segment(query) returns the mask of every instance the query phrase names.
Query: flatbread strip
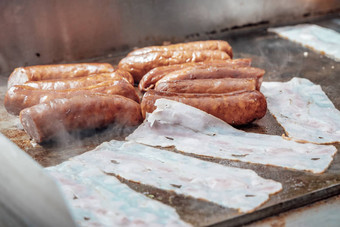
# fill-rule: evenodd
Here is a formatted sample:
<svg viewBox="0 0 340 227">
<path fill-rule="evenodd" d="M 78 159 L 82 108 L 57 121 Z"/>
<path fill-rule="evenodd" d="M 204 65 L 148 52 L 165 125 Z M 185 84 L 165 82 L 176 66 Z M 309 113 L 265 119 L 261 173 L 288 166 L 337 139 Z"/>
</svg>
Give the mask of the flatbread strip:
<svg viewBox="0 0 340 227">
<path fill-rule="evenodd" d="M 132 181 L 156 187 L 160 189 L 173 191 L 176 193 L 215 203 L 222 206 L 239 210 L 241 212 L 250 212 L 268 200 L 270 195 L 279 192 L 282 188 L 281 183 L 259 177 L 254 171 L 232 167 L 228 167 L 175 153 L 146 146 L 132 142 L 126 143 L 112 140 L 99 146 L 95 150 L 76 157 L 74 159 L 100 168 L 103 172 L 115 174 Z"/>
<path fill-rule="evenodd" d="M 311 49 L 321 53 L 339 62 L 340 60 L 340 33 L 330 29 L 326 28 L 313 24 L 301 24 L 293 26 L 288 26 L 268 29 L 268 31 L 276 33 L 280 36 L 287 39 L 300 44 Z"/>
<path fill-rule="evenodd" d="M 332 161 L 337 149 L 333 146 L 329 146 L 310 144 L 304 144 L 284 139 L 280 136 L 268 135 L 253 133 L 248 133 L 234 128 L 226 123 L 215 117 L 193 107 L 174 101 L 163 99 L 156 100 L 157 109 L 151 114 L 149 114 L 143 124 L 136 129 L 127 139 L 136 142 L 153 146 L 158 146 L 165 147 L 174 146 L 181 152 L 199 155 L 207 157 L 219 158 L 259 164 L 269 165 L 297 170 L 309 171 L 315 173 L 321 173 L 325 171 Z"/>
<path fill-rule="evenodd" d="M 296 77 L 287 82 L 265 82 L 261 90 L 266 97 L 269 110 L 284 129 L 289 138 L 301 142 L 310 142 L 318 144 L 340 143 L 340 113 L 322 90 L 320 86 L 314 84 L 307 79 Z"/>
<path fill-rule="evenodd" d="M 93 166 L 75 160 L 71 160 L 54 167 L 46 168 L 46 171 L 54 177 L 59 183 L 72 210 L 75 221 L 81 226 L 160 226 L 191 226 L 181 220 L 174 209 L 159 202 L 134 191 L 113 176 L 109 176 Z"/>
</svg>

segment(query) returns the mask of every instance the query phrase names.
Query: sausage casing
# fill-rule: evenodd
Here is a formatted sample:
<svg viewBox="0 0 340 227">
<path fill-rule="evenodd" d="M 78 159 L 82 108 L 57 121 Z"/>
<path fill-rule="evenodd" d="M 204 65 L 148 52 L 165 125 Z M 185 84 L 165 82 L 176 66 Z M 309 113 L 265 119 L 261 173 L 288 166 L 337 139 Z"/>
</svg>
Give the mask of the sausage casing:
<svg viewBox="0 0 340 227">
<path fill-rule="evenodd" d="M 205 93 L 216 94 L 227 93 L 237 91 L 251 91 L 256 89 L 256 80 L 253 78 L 223 78 L 219 79 L 201 79 L 191 80 L 169 81 L 156 84 L 155 90 L 160 92 L 183 93 Z"/>
<path fill-rule="evenodd" d="M 194 67 L 190 66 L 183 69 L 171 72 L 158 81 L 156 84 L 168 81 L 177 80 L 200 79 L 209 79 L 224 78 L 228 77 L 233 78 L 256 78 L 256 89 L 259 90 L 263 80 L 263 76 L 265 72 L 263 69 L 252 67 L 225 66 L 221 67 L 210 66 L 208 67 Z"/>
<path fill-rule="evenodd" d="M 132 76 L 128 72 L 121 70 L 117 70 L 117 71 L 110 73 L 106 73 L 94 74 L 89 76 L 64 79 L 51 80 L 31 81 L 24 83 L 24 85 L 32 87 L 37 89 L 48 90 L 60 90 L 73 89 L 96 85 L 96 84 L 111 80 L 124 80 L 132 84 L 133 86 L 133 80 Z"/>
<path fill-rule="evenodd" d="M 43 103 L 25 109 L 20 112 L 20 120 L 26 132 L 38 143 L 51 139 L 57 135 L 66 131 L 80 130 L 105 127 L 110 124 L 115 123 L 133 126 L 139 124 L 142 120 L 140 105 L 134 101 L 118 95 L 79 95 L 69 98 L 56 99 Z"/>
<path fill-rule="evenodd" d="M 219 60 L 223 60 L 230 59 L 229 55 L 222 51 L 203 50 L 199 51 L 195 50 L 186 50 L 182 51 L 178 50 L 169 50 L 167 51 L 155 51 L 143 54 L 127 56 L 120 61 L 118 66 L 119 68 L 129 72 L 133 77 L 135 82 L 139 82 L 143 76 L 149 71 L 154 68 L 161 66 L 180 64 L 188 62 L 201 62 Z"/>
<path fill-rule="evenodd" d="M 139 97 L 136 92 L 133 86 L 127 82 L 123 80 L 113 80 L 105 82 L 96 85 L 82 88 L 75 89 L 61 90 L 46 90 L 36 89 L 28 86 L 22 85 L 16 85 L 10 88 L 6 93 L 4 105 L 7 111 L 8 112 L 15 115 L 18 115 L 22 109 L 30 107 L 37 104 L 50 101 L 57 98 L 70 98 L 76 95 L 104 94 L 112 95 L 114 94 L 123 96 L 133 100 L 139 103 Z"/>
<path fill-rule="evenodd" d="M 110 72 L 114 71 L 112 65 L 105 63 L 79 63 L 77 64 L 69 64 L 47 65 L 42 65 L 22 67 L 17 68 L 13 71 L 8 80 L 8 88 L 9 88 L 15 85 L 21 85 L 28 81 L 35 81 L 55 79 L 63 79 L 67 78 L 87 76 L 91 74 Z"/>
<path fill-rule="evenodd" d="M 171 93 L 159 92 L 152 90 L 150 90 L 144 94 L 141 105 L 143 117 L 145 118 L 146 112 L 150 113 L 154 111 L 156 107 L 154 105 L 156 100 L 162 98 L 168 99 L 180 102 L 197 108 L 210 114 L 215 116 L 232 125 L 242 125 L 247 124 L 257 119 L 261 118 L 266 114 L 267 106 L 266 100 L 262 93 L 256 90 L 221 94 L 190 94 L 184 93 L 180 94 L 176 93 Z"/>
<path fill-rule="evenodd" d="M 247 59 L 222 60 L 217 60 L 209 62 L 202 62 L 177 64 L 175 65 L 163 66 L 157 67 L 151 70 L 143 76 L 140 82 L 138 87 L 140 91 L 146 91 L 153 88 L 156 82 L 161 79 L 169 73 L 178 70 L 186 68 L 190 66 L 197 67 L 195 66 L 204 67 L 209 67 L 214 66 L 219 67 L 228 66 L 228 65 L 232 66 L 236 65 L 237 66 L 241 66 L 246 67 L 251 65 L 251 59 L 247 58 Z"/>
<path fill-rule="evenodd" d="M 218 50 L 226 52 L 231 58 L 233 57 L 232 48 L 228 42 L 227 41 L 217 40 L 210 40 L 206 41 L 196 41 L 192 42 L 175 44 L 162 46 L 151 46 L 138 49 L 135 50 L 129 53 L 130 57 L 132 55 L 138 55 L 148 53 L 154 51 L 158 51 L 179 50 Z"/>
</svg>

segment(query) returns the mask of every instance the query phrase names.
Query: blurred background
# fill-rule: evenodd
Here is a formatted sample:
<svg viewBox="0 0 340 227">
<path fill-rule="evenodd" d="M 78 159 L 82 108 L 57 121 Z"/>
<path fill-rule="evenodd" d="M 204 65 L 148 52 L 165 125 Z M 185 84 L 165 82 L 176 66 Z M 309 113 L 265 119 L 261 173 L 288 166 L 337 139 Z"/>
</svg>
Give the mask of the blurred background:
<svg viewBox="0 0 340 227">
<path fill-rule="evenodd" d="M 283 1 L 261 0 L 213 0 L 209 1 L 201 0 L 180 0 L 164 1 L 146 0 L 142 1 L 124 0 L 53 0 L 49 1 L 37 0 L 1 0 L 0 7 L 0 74 L 11 72 L 15 67 L 40 64 L 63 63 L 118 56 L 123 54 L 135 47 L 158 44 L 165 42 L 175 43 L 184 41 L 225 38 L 235 34 L 247 32 L 251 30 L 273 26 L 307 22 L 323 17 L 330 17 L 340 13 L 340 0 L 289 0 Z"/>
</svg>

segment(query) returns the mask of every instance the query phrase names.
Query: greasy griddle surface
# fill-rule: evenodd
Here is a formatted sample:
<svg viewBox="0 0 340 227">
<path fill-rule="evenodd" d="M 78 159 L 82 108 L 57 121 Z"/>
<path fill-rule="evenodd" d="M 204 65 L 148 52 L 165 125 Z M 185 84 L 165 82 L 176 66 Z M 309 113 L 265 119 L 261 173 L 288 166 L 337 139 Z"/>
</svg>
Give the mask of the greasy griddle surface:
<svg viewBox="0 0 340 227">
<path fill-rule="evenodd" d="M 281 168 L 217 159 L 204 159 L 229 166 L 252 169 L 262 177 L 272 179 L 282 183 L 284 189 L 279 193 L 272 196 L 268 202 L 251 214 L 240 214 L 234 210 L 221 207 L 214 204 L 179 195 L 136 183 L 129 182 L 124 179 L 119 179 L 135 190 L 176 208 L 182 219 L 196 225 L 208 225 L 221 222 L 225 224 L 236 225 L 242 224 L 289 209 L 303 205 L 336 194 L 340 194 L 340 155 L 337 153 L 329 169 L 324 174 L 315 174 L 299 171 L 292 171 Z M 274 34 L 264 31 L 230 37 L 224 37 L 233 47 L 235 58 L 252 58 L 254 66 L 267 70 L 263 81 L 287 81 L 294 77 L 304 77 L 321 86 L 336 107 L 340 110 L 340 81 L 337 77 L 340 73 L 340 65 L 335 61 L 292 42 L 279 38 Z M 0 132 L 4 134 L 43 166 L 51 166 L 61 163 L 69 158 L 83 153 L 94 148 L 101 143 L 113 139 L 122 140 L 127 135 L 132 132 L 134 128 L 118 128 L 114 126 L 99 130 L 92 130 L 75 134 L 70 137 L 65 137 L 65 141 L 37 145 L 32 143 L 20 125 L 18 118 L 8 114 L 2 104 L 0 107 Z M 282 135 L 283 131 L 271 114 L 267 112 L 266 116 L 250 125 L 239 128 L 246 131 L 276 135 Z M 0 95 L 2 103 L 5 95 L 8 75 L 3 75 L 0 79 Z M 339 31 L 339 26 L 331 20 L 317 22 L 319 24 Z M 123 55 L 119 57 L 101 60 L 116 64 Z M 336 145 L 339 152 L 340 145 Z M 304 53 L 308 52 L 307 58 Z"/>
</svg>

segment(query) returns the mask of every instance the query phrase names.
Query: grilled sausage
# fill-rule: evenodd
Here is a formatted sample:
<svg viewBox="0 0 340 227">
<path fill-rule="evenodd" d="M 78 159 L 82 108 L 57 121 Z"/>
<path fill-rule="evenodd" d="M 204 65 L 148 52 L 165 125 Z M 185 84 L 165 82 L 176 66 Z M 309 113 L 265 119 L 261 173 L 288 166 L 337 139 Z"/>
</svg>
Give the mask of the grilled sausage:
<svg viewBox="0 0 340 227">
<path fill-rule="evenodd" d="M 46 90 L 36 89 L 28 86 L 22 85 L 17 85 L 10 88 L 6 94 L 5 99 L 4 105 L 7 111 L 8 112 L 17 116 L 21 110 L 32 106 L 41 103 L 45 102 L 50 101 L 57 98 L 70 98 L 76 95 L 89 94 L 114 94 L 124 96 L 137 102 L 139 102 L 139 97 L 136 92 L 133 86 L 127 82 L 123 80 L 113 80 L 105 82 L 95 85 L 82 88 L 75 89 L 61 90 Z"/>
<path fill-rule="evenodd" d="M 173 81 L 169 81 L 160 83 L 159 82 L 155 88 L 156 91 L 164 92 L 179 93 L 205 93 L 216 94 L 227 93 L 237 91 L 251 91 L 256 89 L 256 80 L 253 78 L 222 78 L 220 79 L 203 79 L 189 80 Z"/>
<path fill-rule="evenodd" d="M 223 60 L 230 59 L 229 55 L 222 51 L 202 50 L 203 51 L 191 50 L 186 50 L 182 51 L 178 50 L 169 50 L 167 51 L 155 51 L 139 55 L 134 55 L 128 56 L 122 59 L 119 63 L 118 67 L 131 73 L 133 77 L 135 82 L 139 82 L 145 73 L 156 67 L 170 65 L 179 64 L 189 62 L 201 62 L 219 60 Z"/>
<path fill-rule="evenodd" d="M 176 93 L 171 93 L 159 92 L 152 90 L 150 90 L 144 94 L 141 105 L 143 117 L 145 118 L 146 112 L 150 113 L 154 111 L 156 107 L 154 105 L 156 100 L 162 98 L 168 99 L 180 102 L 197 108 L 210 114 L 215 116 L 232 125 L 243 125 L 251 122 L 264 116 L 266 112 L 267 106 L 266 100 L 262 93 L 256 90 L 221 94 L 188 94 L 184 93 L 180 94 Z"/>
<path fill-rule="evenodd" d="M 168 74 L 161 79 L 155 84 L 160 83 L 173 80 L 201 79 L 226 78 L 226 77 L 235 78 L 256 78 L 256 89 L 259 90 L 263 80 L 263 76 L 265 72 L 263 69 L 251 67 L 226 66 L 220 67 L 211 66 L 207 67 L 195 67 L 191 66 L 180 70 L 174 71 Z"/>
<path fill-rule="evenodd" d="M 184 43 L 175 44 L 163 46 L 151 46 L 138 49 L 137 49 L 133 51 L 128 54 L 129 56 L 134 55 L 138 55 L 148 53 L 154 51 L 158 51 L 179 50 L 218 50 L 226 52 L 230 57 L 231 58 L 233 57 L 232 48 L 229 44 L 228 42 L 219 40 L 210 40 L 206 41 L 199 41 Z"/>
<path fill-rule="evenodd" d="M 28 81 L 35 81 L 55 79 L 63 79 L 67 78 L 87 76 L 91 74 L 111 72 L 115 71 L 114 70 L 111 64 L 105 63 L 80 63 L 78 64 L 70 64 L 48 65 L 41 65 L 24 67 L 20 67 L 15 69 L 10 76 L 8 80 L 8 88 L 9 88 L 15 85 L 21 85 Z"/>
<path fill-rule="evenodd" d="M 133 86 L 133 80 L 132 75 L 127 72 L 122 70 L 118 70 L 116 71 L 111 73 L 107 73 L 95 74 L 89 76 L 72 78 L 66 79 L 51 80 L 33 81 L 29 81 L 25 83 L 23 84 L 37 89 L 48 90 L 58 90 L 73 89 L 96 85 L 96 84 L 111 80 L 124 80 L 132 84 Z"/>
<path fill-rule="evenodd" d="M 220 67 L 229 65 L 233 65 L 242 66 L 246 67 L 251 65 L 251 59 L 247 58 L 249 59 L 245 59 L 223 60 L 218 60 L 210 62 L 185 63 L 181 64 L 157 67 L 151 70 L 143 76 L 140 82 L 138 87 L 140 91 L 146 91 L 153 88 L 156 82 L 165 76 L 169 73 L 180 69 L 183 69 L 189 66 L 201 66 L 208 67 L 213 66 Z"/>
<path fill-rule="evenodd" d="M 87 95 L 83 94 L 68 98 L 56 99 L 27 108 L 20 112 L 20 120 L 25 130 L 29 135 L 32 138 L 39 143 L 46 141 L 66 131 L 70 131 L 88 129 L 101 128 L 113 123 L 132 126 L 137 125 L 142 121 L 142 118 L 139 104 L 132 100 L 118 95 Z"/>
</svg>

